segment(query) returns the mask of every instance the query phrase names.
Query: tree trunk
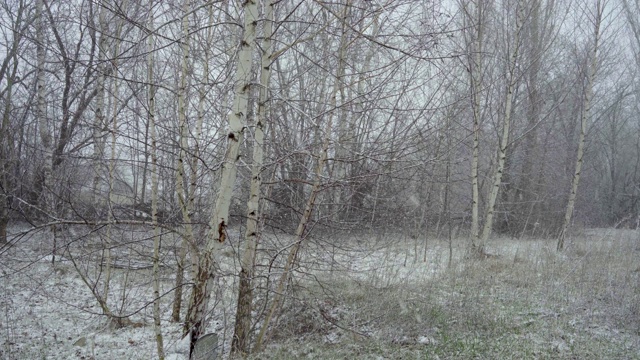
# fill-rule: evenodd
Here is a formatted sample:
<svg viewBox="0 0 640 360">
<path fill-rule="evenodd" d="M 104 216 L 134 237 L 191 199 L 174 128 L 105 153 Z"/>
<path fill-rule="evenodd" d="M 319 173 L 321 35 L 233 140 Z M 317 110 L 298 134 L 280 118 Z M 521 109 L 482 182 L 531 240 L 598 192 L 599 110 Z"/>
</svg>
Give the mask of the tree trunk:
<svg viewBox="0 0 640 360">
<path fill-rule="evenodd" d="M 37 89 L 37 95 L 36 116 L 38 120 L 39 133 L 40 137 L 43 162 L 40 181 L 40 209 L 45 212 L 45 217 L 55 217 L 55 209 L 53 189 L 53 147 L 51 129 L 50 131 L 46 113 L 45 82 L 45 64 L 46 50 L 44 44 L 45 40 L 44 33 L 45 29 L 44 0 L 36 0 L 36 15 L 35 13 L 37 27 L 36 34 L 36 39 L 37 45 L 36 49 L 37 65 L 36 73 Z M 52 264 L 55 264 L 56 246 L 56 230 L 55 225 L 51 227 L 51 234 L 53 239 L 52 260 Z"/>
<path fill-rule="evenodd" d="M 259 237 L 258 221 L 259 217 L 260 191 L 262 180 L 264 149 L 264 129 L 267 119 L 267 110 L 268 92 L 271 72 L 270 68 L 272 60 L 272 54 L 271 43 L 274 13 L 273 4 L 270 0 L 265 5 L 265 19 L 262 46 L 259 101 L 254 136 L 252 173 L 249 199 L 247 205 L 247 225 L 245 233 L 246 244 L 241 261 L 241 269 L 239 277 L 238 299 L 234 332 L 231 352 L 243 354 L 247 353 L 249 349 L 249 341 L 251 325 L 251 317 L 253 298 L 253 278 L 255 270 L 255 257 L 257 244 Z"/>
<path fill-rule="evenodd" d="M 205 318 L 213 285 L 215 266 L 216 262 L 214 257 L 226 240 L 229 209 L 237 172 L 237 162 L 239 158 L 239 151 L 246 125 L 246 115 L 248 111 L 248 101 L 251 85 L 252 56 L 256 35 L 257 6 L 255 0 L 249 0 L 243 3 L 244 17 L 244 33 L 239 54 L 236 75 L 235 97 L 231 112 L 228 118 L 229 126 L 227 150 L 222 168 L 219 190 L 210 224 L 207 245 L 200 258 L 185 325 L 185 331 L 190 333 L 190 353 L 192 353 L 198 339 L 202 334 L 205 328 Z"/>
<path fill-rule="evenodd" d="M 519 2 L 516 6 L 516 18 L 515 41 L 512 52 L 509 54 L 507 74 L 507 86 L 505 100 L 505 107 L 503 116 L 502 135 L 499 143 L 498 154 L 498 161 L 494 177 L 493 185 L 490 191 L 488 201 L 487 212 L 480 240 L 475 250 L 482 255 L 485 251 L 484 247 L 492 231 L 493 220 L 496 202 L 502 181 L 509 140 L 513 101 L 514 92 L 516 88 L 518 80 L 517 71 L 517 64 L 521 42 L 521 32 L 524 19 L 523 16 L 523 4 Z"/>
<path fill-rule="evenodd" d="M 528 83 L 527 90 L 528 106 L 526 114 L 528 127 L 523 152 L 523 162 L 522 172 L 519 185 L 516 189 L 515 200 L 518 204 L 518 222 L 522 224 L 522 218 L 530 211 L 533 193 L 532 185 L 533 173 L 533 167 L 538 145 L 538 139 L 537 124 L 540 117 L 540 108 L 541 102 L 538 87 L 538 76 L 540 71 L 540 67 L 542 52 L 540 41 L 539 28 L 539 10 L 540 4 L 534 3 L 532 7 L 529 24 L 530 24 L 528 47 L 531 64 L 527 72 L 527 77 Z M 520 226 L 520 233 L 526 231 L 526 222 Z"/>
<path fill-rule="evenodd" d="M 42 179 L 40 180 L 42 184 L 41 205 L 42 210 L 47 211 L 52 207 L 50 203 L 52 197 L 44 194 L 50 192 L 48 182 L 51 176 L 52 152 L 52 137 L 50 133 L 46 116 L 45 81 L 45 60 L 46 52 L 44 44 L 45 18 L 43 12 L 44 0 L 36 0 L 36 15 L 35 13 L 37 27 L 36 34 L 36 52 L 37 62 L 36 77 L 37 85 L 36 116 L 38 120 L 39 133 L 42 146 L 43 160 Z"/>
<path fill-rule="evenodd" d="M 337 135 L 337 139 L 335 147 L 335 154 L 333 162 L 333 172 L 334 180 L 337 185 L 334 189 L 333 198 L 333 203 L 329 209 L 333 214 L 333 220 L 339 222 L 342 218 L 343 206 L 341 206 L 343 194 L 345 190 L 347 167 L 347 163 L 346 159 L 348 154 L 348 149 L 346 144 L 349 139 L 349 135 L 351 124 L 349 124 L 347 109 L 343 106 L 340 110 L 340 115 L 338 118 Z M 339 92 L 341 103 L 346 104 L 347 102 L 344 86 L 340 86 Z M 350 13 L 350 5 L 345 8 L 346 13 L 344 18 L 347 19 Z"/>
<path fill-rule="evenodd" d="M 111 123 L 112 128 L 111 133 L 111 141 L 110 148 L 111 152 L 108 169 L 108 224 L 106 228 L 105 243 L 105 274 L 103 290 L 103 299 L 105 303 L 108 303 L 111 275 L 111 258 L 112 254 L 111 250 L 112 244 L 111 240 L 112 232 L 112 224 L 114 217 L 112 207 L 114 203 L 114 190 L 116 159 L 117 152 L 116 149 L 117 143 L 118 117 L 118 104 L 117 95 L 119 92 L 119 82 L 117 77 L 114 77 L 112 81 L 113 88 L 111 93 L 112 99 L 111 106 L 112 104 Z M 117 74 L 118 62 L 118 58 L 120 54 L 121 35 L 124 22 L 124 19 L 120 19 L 117 24 L 115 35 L 114 33 L 115 40 L 112 59 L 113 72 Z M 127 7 L 126 0 L 121 4 L 123 9 Z"/>
<path fill-rule="evenodd" d="M 596 6 L 596 14 L 594 25 L 594 42 L 590 61 L 588 64 L 587 82 L 585 90 L 584 99 L 581 115 L 581 122 L 575 169 L 573 177 L 563 223 L 562 228 L 558 237 L 557 248 L 558 251 L 563 250 L 566 236 L 570 226 L 580 179 L 584 153 L 584 149 L 587 127 L 589 121 L 591 116 L 591 111 L 593 96 L 593 86 L 595 77 L 597 72 L 598 58 L 598 52 L 601 34 L 600 27 L 603 15 L 603 5 L 602 1 L 598 0 Z"/>
<path fill-rule="evenodd" d="M 185 101 L 187 88 L 189 59 L 189 25 L 190 1 L 184 1 L 183 6 L 182 29 L 182 37 L 181 46 L 182 54 L 180 78 L 177 93 L 178 94 L 179 146 L 176 175 L 176 190 L 185 230 L 185 234 L 182 238 L 179 250 L 177 266 L 174 302 L 172 312 L 172 319 L 175 323 L 180 321 L 180 312 L 182 301 L 182 290 L 184 275 L 184 271 L 187 249 L 190 243 L 193 243 L 193 228 L 191 218 L 191 205 L 188 199 L 190 198 L 185 185 L 185 163 L 187 154 L 188 142 L 187 106 Z"/>
<path fill-rule="evenodd" d="M 104 66 L 107 49 L 106 41 L 107 37 L 106 31 L 105 8 L 101 6 L 99 10 L 99 19 L 100 37 L 98 41 L 98 68 L 96 104 L 93 133 L 93 159 L 94 175 L 92 187 L 92 197 L 90 205 L 99 211 L 100 207 L 97 203 L 98 195 L 100 192 L 100 183 L 102 168 L 102 161 L 104 160 L 105 142 L 105 133 L 106 127 L 104 110 L 106 66 Z M 98 215 L 97 213 L 91 215 Z"/>
<path fill-rule="evenodd" d="M 151 218 L 153 225 L 154 246 L 153 251 L 153 308 L 154 330 L 158 356 L 161 360 L 165 358 L 161 322 L 160 299 L 160 284 L 159 263 L 160 241 L 160 228 L 158 225 L 158 198 L 159 200 L 158 187 L 159 183 L 158 176 L 157 136 L 155 122 L 155 95 L 156 91 L 154 83 L 154 61 L 153 56 L 155 47 L 153 34 L 154 24 L 154 19 L 150 12 L 148 23 L 149 33 L 148 39 L 147 72 L 148 96 L 148 123 L 151 140 Z M 153 0 L 151 0 L 149 4 L 150 9 L 153 9 Z"/>
<path fill-rule="evenodd" d="M 470 231 L 472 248 L 477 248 L 479 240 L 479 195 L 478 172 L 480 127 L 482 120 L 482 111 L 480 101 L 482 86 L 484 68 L 483 68 L 484 22 L 484 4 L 479 0 L 475 6 L 475 14 L 472 14 L 469 8 L 470 1 L 463 3 L 462 7 L 467 25 L 475 27 L 475 32 L 468 41 L 467 47 L 468 51 L 467 57 L 469 62 L 468 69 L 470 84 L 470 95 L 473 118 L 473 139 L 471 165 L 472 202 L 471 207 L 471 227 Z"/>
</svg>

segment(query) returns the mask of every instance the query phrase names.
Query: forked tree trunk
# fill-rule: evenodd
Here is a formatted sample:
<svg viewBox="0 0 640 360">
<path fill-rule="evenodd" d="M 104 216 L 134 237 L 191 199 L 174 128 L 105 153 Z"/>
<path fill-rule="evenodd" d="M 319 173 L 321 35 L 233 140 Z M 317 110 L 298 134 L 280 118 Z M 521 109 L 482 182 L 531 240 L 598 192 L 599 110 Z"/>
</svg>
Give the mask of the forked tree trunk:
<svg viewBox="0 0 640 360">
<path fill-rule="evenodd" d="M 594 40 L 590 62 L 588 62 L 587 84 L 585 89 L 584 100 L 581 115 L 581 121 L 575 169 L 573 177 L 568 201 L 565 212 L 562 228 L 558 237 L 557 248 L 558 251 L 563 250 L 566 236 L 570 226 L 580 179 L 584 153 L 584 149 L 587 127 L 589 121 L 591 116 L 591 111 L 593 96 L 593 85 L 597 70 L 598 60 L 598 52 L 601 34 L 600 29 L 604 7 L 602 1 L 598 0 L 596 6 L 596 15 L 594 23 Z"/>
<path fill-rule="evenodd" d="M 272 2 L 269 0 L 265 5 L 265 16 L 260 75 L 260 88 L 258 106 L 254 136 L 252 173 L 249 198 L 247 205 L 247 224 L 245 234 L 246 245 L 241 260 L 241 270 L 239 276 L 238 300 L 236 314 L 236 319 L 232 344 L 231 352 L 243 354 L 248 353 L 251 324 L 251 318 L 253 298 L 253 278 L 255 270 L 255 257 L 258 238 L 259 210 L 262 179 L 264 148 L 264 130 L 267 119 L 267 110 L 268 92 L 271 73 L 270 69 L 272 58 L 271 40 L 274 14 Z"/>
<path fill-rule="evenodd" d="M 210 224 L 207 245 L 200 258 L 184 330 L 190 334 L 190 353 L 192 353 L 198 339 L 202 334 L 205 328 L 205 315 L 208 310 L 210 296 L 213 289 L 214 274 L 216 261 L 215 257 L 226 239 L 230 203 L 237 172 L 237 162 L 239 158 L 239 151 L 246 126 L 246 115 L 248 111 L 248 100 L 250 93 L 251 83 L 252 57 L 256 34 L 257 9 L 256 0 L 249 0 L 243 3 L 244 17 L 244 33 L 239 54 L 236 72 L 236 79 L 234 92 L 235 96 L 231 112 L 228 117 L 229 125 L 229 131 L 227 137 L 227 150 L 222 168 L 219 190 Z"/>
</svg>

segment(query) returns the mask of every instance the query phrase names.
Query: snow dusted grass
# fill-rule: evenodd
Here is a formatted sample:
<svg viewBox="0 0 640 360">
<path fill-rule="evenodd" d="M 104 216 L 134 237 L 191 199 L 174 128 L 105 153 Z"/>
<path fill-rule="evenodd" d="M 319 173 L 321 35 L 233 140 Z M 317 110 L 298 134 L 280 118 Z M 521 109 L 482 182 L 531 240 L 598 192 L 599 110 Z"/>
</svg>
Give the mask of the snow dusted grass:
<svg viewBox="0 0 640 360">
<path fill-rule="evenodd" d="M 276 320 L 266 351 L 252 357 L 261 359 L 640 359 L 640 231 L 593 229 L 574 236 L 563 254 L 556 254 L 554 240 L 528 239 L 493 239 L 487 249 L 493 256 L 483 260 L 465 259 L 465 240 L 455 240 L 451 265 L 446 241 L 429 239 L 425 253 L 425 240 L 375 235 L 308 239 L 300 258 L 282 314 Z M 151 316 L 151 270 L 144 267 L 151 252 L 148 234 L 123 232 L 115 257 L 137 270 L 117 269 L 113 275 L 110 302 L 113 311 L 129 316 L 134 325 L 119 329 L 110 328 L 86 285 L 81 280 L 71 262 L 60 258 L 54 268 L 50 260 L 51 244 L 45 232 L 22 238 L 0 256 L 0 359 L 156 359 Z M 229 348 L 235 302 L 236 246 L 226 249 L 209 331 L 219 332 L 225 353 Z M 187 343 L 180 336 L 181 326 L 170 322 L 175 256 L 171 248 L 176 240 L 167 235 L 163 241 L 162 291 L 169 294 L 162 299 L 164 337 L 169 360 L 186 359 Z M 261 246 L 258 273 L 260 293 L 267 287 L 273 288 L 293 237 L 272 235 L 265 238 Z M 96 280 L 101 251 L 77 231 L 72 249 L 83 270 Z M 265 299 L 259 296 L 255 314 L 262 314 Z"/>
<path fill-rule="evenodd" d="M 555 241 L 535 239 L 522 240 L 498 239 L 489 243 L 489 253 L 496 255 L 484 260 L 463 259 L 463 244 L 457 241 L 451 268 L 447 269 L 448 250 L 445 242 L 434 242 L 429 250 L 427 264 L 411 259 L 414 249 L 410 243 L 373 253 L 363 262 L 352 261 L 361 273 L 326 276 L 327 280 L 308 284 L 307 291 L 289 303 L 288 315 L 279 323 L 279 334 L 269 352 L 257 355 L 256 359 L 596 359 L 640 359 L 640 234 L 634 231 L 614 230 L 590 230 L 573 239 L 565 253 L 555 253 Z"/>
<path fill-rule="evenodd" d="M 133 325 L 120 329 L 112 329 L 101 314 L 101 310 L 86 284 L 82 281 L 68 255 L 56 256 L 56 265 L 52 265 L 51 242 L 47 234 L 35 232 L 17 239 L 14 246 L 1 254 L 0 301 L 0 359 L 151 359 L 155 357 L 153 338 L 150 301 L 151 275 L 149 268 L 134 270 L 114 269 L 111 282 L 110 303 L 113 312 L 119 315 L 129 315 Z M 103 277 L 96 264 L 100 262 L 102 252 L 97 250 L 96 244 L 86 239 L 74 237 L 70 248 L 79 269 L 92 280 Z M 121 266 L 139 267 L 148 263 L 147 259 L 135 250 L 134 241 L 114 252 L 114 261 Z M 165 322 L 166 345 L 170 346 L 177 341 L 179 326 Z M 170 307 L 166 303 L 163 307 L 168 320 Z M 102 291 L 102 285 L 98 282 L 97 289 Z M 169 272 L 165 270 L 165 277 L 169 276 Z"/>
</svg>

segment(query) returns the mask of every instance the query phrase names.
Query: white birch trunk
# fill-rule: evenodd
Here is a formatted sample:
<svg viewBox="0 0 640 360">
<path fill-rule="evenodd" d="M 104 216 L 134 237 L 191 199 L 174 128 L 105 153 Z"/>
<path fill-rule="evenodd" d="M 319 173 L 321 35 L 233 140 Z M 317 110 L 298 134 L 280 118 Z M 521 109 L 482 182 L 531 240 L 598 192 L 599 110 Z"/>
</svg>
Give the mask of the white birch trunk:
<svg viewBox="0 0 640 360">
<path fill-rule="evenodd" d="M 103 290 L 103 301 L 108 304 L 108 299 L 110 287 L 111 273 L 111 233 L 113 218 L 113 212 L 112 208 L 114 201 L 113 187 L 115 179 L 116 144 L 118 124 L 117 120 L 118 110 L 118 106 L 117 95 L 119 91 L 119 85 L 118 76 L 113 77 L 112 101 L 111 140 L 111 157 L 109 161 L 108 174 L 108 224 L 106 230 L 105 241 L 105 274 Z M 119 20 L 114 37 L 115 40 L 112 59 L 113 72 L 117 75 L 118 69 L 118 57 L 120 52 L 121 36 L 124 19 Z M 123 1 L 122 8 L 127 8 L 127 2 Z"/>
<path fill-rule="evenodd" d="M 600 28 L 603 15 L 603 5 L 602 1 L 598 0 L 596 6 L 596 17 L 594 23 L 594 42 L 590 61 L 588 64 L 587 83 L 584 96 L 584 101 L 581 114 L 581 120 L 575 169 L 570 190 L 568 202 L 565 210 L 565 214 L 562 228 L 558 237 L 557 248 L 558 251 L 563 250 L 566 236 L 570 226 L 572 217 L 580 179 L 584 153 L 584 149 L 587 127 L 589 121 L 591 117 L 591 110 L 593 98 L 593 86 L 595 77 L 597 72 L 598 58 L 598 52 L 601 34 Z"/>
<path fill-rule="evenodd" d="M 516 88 L 518 80 L 517 71 L 517 63 L 521 41 L 521 33 L 523 22 L 523 5 L 519 2 L 516 6 L 516 22 L 515 37 L 512 51 L 509 55 L 508 61 L 507 78 L 507 86 L 505 100 L 505 105 L 503 117 L 502 134 L 499 145 L 498 152 L 498 160 L 491 190 L 490 189 L 486 216 L 480 240 L 477 245 L 475 250 L 480 254 L 484 253 L 484 249 L 486 242 L 491 234 L 495 209 L 495 205 L 502 181 L 507 149 L 509 142 L 510 127 L 514 92 Z"/>
<path fill-rule="evenodd" d="M 37 88 L 36 101 L 36 113 L 43 156 L 43 168 L 41 174 L 42 177 L 40 186 L 42 190 L 40 194 L 41 210 L 45 212 L 45 216 L 50 217 L 56 217 L 55 211 L 56 209 L 53 185 L 53 158 L 54 146 L 51 131 L 48 124 L 46 111 L 45 76 L 46 50 L 44 46 L 45 38 L 45 27 L 44 0 L 37 0 L 36 5 L 36 40 L 37 44 L 36 51 L 37 64 L 36 75 Z M 55 264 L 57 250 L 56 225 L 50 226 L 53 244 L 52 253 L 52 264 Z"/>
<path fill-rule="evenodd" d="M 105 61 L 107 48 L 106 43 L 107 36 L 106 35 L 105 7 L 101 6 L 99 10 L 98 21 L 99 22 L 100 36 L 98 42 L 98 68 L 97 83 L 96 106 L 93 133 L 93 138 L 94 148 L 93 146 L 94 175 L 92 187 L 92 198 L 91 205 L 99 209 L 96 199 L 99 192 L 102 166 L 101 165 L 104 158 L 105 144 L 104 128 L 105 128 L 104 104 L 105 94 L 105 76 L 106 68 Z"/>
<path fill-rule="evenodd" d="M 189 23 L 190 1 L 184 1 L 183 6 L 182 29 L 182 36 L 181 47 L 182 53 L 181 68 L 178 92 L 179 147 L 177 163 L 176 180 L 177 195 L 185 230 L 185 233 L 180 244 L 177 265 L 174 304 L 172 314 L 172 320 L 176 322 L 180 321 L 180 314 L 184 273 L 184 267 L 188 245 L 193 242 L 193 228 L 191 218 L 191 209 L 189 199 L 189 194 L 186 193 L 185 180 L 185 167 L 186 153 L 188 146 L 188 132 L 186 96 L 189 59 Z"/>
<path fill-rule="evenodd" d="M 43 12 L 44 0 L 36 0 L 36 19 L 36 55 L 37 67 L 36 71 L 37 91 L 36 96 L 37 100 L 36 108 L 38 123 L 40 139 L 42 143 L 43 158 L 44 160 L 42 185 L 43 193 L 50 193 L 48 182 L 50 181 L 52 169 L 52 155 L 53 151 L 52 144 L 52 136 L 48 124 L 46 116 L 45 81 L 45 63 L 46 51 L 44 45 L 45 17 Z M 52 198 L 51 196 L 44 196 L 43 211 L 49 211 L 52 204 L 50 202 Z"/>
<path fill-rule="evenodd" d="M 479 240 L 479 194 L 478 173 L 480 127 L 482 114 L 480 100 L 480 94 L 482 89 L 483 73 L 484 69 L 483 67 L 484 23 L 483 4 L 478 0 L 475 9 L 475 14 L 471 14 L 468 8 L 469 2 L 463 3 L 462 7 L 466 17 L 471 22 L 475 22 L 476 32 L 468 47 L 470 52 L 469 56 L 469 72 L 471 103 L 473 118 L 473 138 L 471 168 L 472 200 L 471 209 L 472 215 L 471 232 L 471 244 L 473 248 L 477 247 Z"/>
<path fill-rule="evenodd" d="M 260 196 L 261 192 L 264 150 L 264 130 L 267 119 L 267 111 L 268 91 L 270 82 L 272 54 L 271 43 L 274 13 L 272 1 L 268 0 L 265 6 L 265 19 L 262 49 L 260 76 L 260 86 L 258 106 L 254 136 L 252 173 L 249 198 L 247 205 L 247 224 L 245 234 L 246 245 L 241 260 L 241 270 L 239 276 L 238 300 L 234 333 L 232 341 L 232 353 L 247 353 L 249 349 L 249 342 L 253 296 L 253 286 L 252 282 L 255 269 L 255 259 L 256 249 L 259 237 L 258 233 Z"/>
<path fill-rule="evenodd" d="M 160 241 L 160 228 L 158 225 L 158 187 L 159 183 L 158 179 L 157 152 L 157 135 L 155 123 L 155 96 L 156 90 L 154 84 L 154 61 L 153 56 L 155 47 L 153 34 L 154 30 L 154 19 L 150 12 L 148 25 L 149 31 L 148 42 L 147 71 L 148 97 L 148 121 L 151 140 L 151 158 L 152 162 L 151 173 L 151 218 L 153 225 L 154 246 L 153 251 L 153 308 L 154 330 L 158 356 L 161 360 L 165 358 L 161 322 L 160 299 L 160 284 L 159 263 Z M 153 0 L 151 0 L 149 6 L 153 10 Z"/>
<path fill-rule="evenodd" d="M 190 352 L 192 352 L 196 342 L 205 329 L 205 317 L 213 284 L 216 260 L 214 258 L 227 237 L 228 216 L 231 199 L 237 171 L 237 162 L 239 158 L 239 151 L 246 125 L 246 119 L 250 89 L 253 50 L 256 37 L 256 23 L 258 14 L 256 0 L 249 0 L 243 3 L 244 17 L 244 33 L 239 54 L 236 72 L 236 80 L 234 92 L 235 96 L 231 112 L 228 118 L 229 126 L 227 150 L 222 168 L 219 190 L 210 224 L 207 244 L 198 264 L 198 271 L 190 302 L 188 317 L 184 329 L 190 333 Z"/>
</svg>

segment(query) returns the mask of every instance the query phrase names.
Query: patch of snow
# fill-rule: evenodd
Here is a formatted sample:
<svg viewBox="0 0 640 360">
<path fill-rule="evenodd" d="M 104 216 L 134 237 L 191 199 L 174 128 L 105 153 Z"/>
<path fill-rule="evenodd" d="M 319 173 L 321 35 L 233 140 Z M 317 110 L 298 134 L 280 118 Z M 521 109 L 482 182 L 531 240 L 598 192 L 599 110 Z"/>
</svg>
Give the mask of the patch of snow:
<svg viewBox="0 0 640 360">
<path fill-rule="evenodd" d="M 168 354 L 165 356 L 165 360 L 188 360 L 188 356 L 186 356 L 182 354 L 174 353 L 170 353 L 172 354 Z"/>
<path fill-rule="evenodd" d="M 437 342 L 433 337 L 427 336 L 419 336 L 417 340 L 417 341 L 419 344 L 428 345 L 433 345 L 437 344 Z"/>
<path fill-rule="evenodd" d="M 336 333 L 338 332 L 333 331 L 324 336 L 324 339 L 325 343 L 332 344 L 336 344 L 340 342 L 340 334 Z"/>
</svg>

